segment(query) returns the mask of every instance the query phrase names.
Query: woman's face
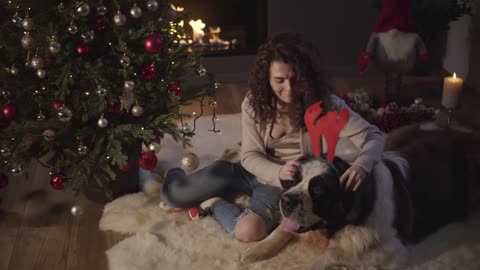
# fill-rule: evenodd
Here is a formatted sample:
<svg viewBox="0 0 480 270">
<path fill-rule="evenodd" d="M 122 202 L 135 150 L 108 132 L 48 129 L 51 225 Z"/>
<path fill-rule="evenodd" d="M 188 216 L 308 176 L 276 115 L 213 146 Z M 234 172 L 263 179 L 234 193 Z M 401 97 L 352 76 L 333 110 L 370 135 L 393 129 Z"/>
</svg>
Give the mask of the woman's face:
<svg viewBox="0 0 480 270">
<path fill-rule="evenodd" d="M 293 102 L 294 98 L 293 88 L 294 86 L 295 75 L 291 66 L 283 61 L 273 60 L 270 65 L 270 79 L 269 81 L 272 89 L 275 94 L 280 101 L 286 104 L 289 104 Z"/>
</svg>

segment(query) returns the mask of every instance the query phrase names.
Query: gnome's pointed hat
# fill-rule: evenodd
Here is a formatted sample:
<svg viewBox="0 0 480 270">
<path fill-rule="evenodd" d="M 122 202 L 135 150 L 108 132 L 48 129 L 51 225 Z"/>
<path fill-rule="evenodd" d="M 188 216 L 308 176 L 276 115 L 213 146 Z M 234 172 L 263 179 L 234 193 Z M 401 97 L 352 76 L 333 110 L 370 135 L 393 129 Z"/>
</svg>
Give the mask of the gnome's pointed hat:
<svg viewBox="0 0 480 270">
<path fill-rule="evenodd" d="M 411 0 L 384 0 L 383 3 L 380 15 L 378 18 L 375 26 L 373 32 L 386 32 L 392 29 L 396 29 L 403 32 L 415 32 L 415 30 L 412 13 Z"/>
</svg>

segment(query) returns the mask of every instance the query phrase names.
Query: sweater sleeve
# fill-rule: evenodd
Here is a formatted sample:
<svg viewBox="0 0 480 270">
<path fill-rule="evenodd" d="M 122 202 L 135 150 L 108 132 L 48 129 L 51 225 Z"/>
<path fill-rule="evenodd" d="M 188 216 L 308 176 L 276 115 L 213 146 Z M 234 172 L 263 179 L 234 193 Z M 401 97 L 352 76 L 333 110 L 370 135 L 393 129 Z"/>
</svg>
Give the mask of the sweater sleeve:
<svg viewBox="0 0 480 270">
<path fill-rule="evenodd" d="M 252 109 L 248 103 L 248 93 L 247 96 L 242 103 L 242 140 L 241 163 L 244 168 L 251 173 L 256 176 L 259 181 L 264 184 L 281 188 L 279 176 L 279 172 L 282 166 L 267 159 L 266 154 L 266 146 L 254 118 Z"/>
<path fill-rule="evenodd" d="M 363 167 L 369 174 L 373 167 L 380 159 L 384 149 L 384 135 L 376 126 L 369 123 L 357 113 L 348 107 L 345 101 L 334 95 L 332 95 L 333 103 L 337 105 L 341 109 L 345 108 L 349 110 L 349 119 L 347 123 L 340 133 L 340 137 L 348 137 L 360 150 L 360 151 L 357 157 L 350 165 L 357 165 Z"/>
</svg>

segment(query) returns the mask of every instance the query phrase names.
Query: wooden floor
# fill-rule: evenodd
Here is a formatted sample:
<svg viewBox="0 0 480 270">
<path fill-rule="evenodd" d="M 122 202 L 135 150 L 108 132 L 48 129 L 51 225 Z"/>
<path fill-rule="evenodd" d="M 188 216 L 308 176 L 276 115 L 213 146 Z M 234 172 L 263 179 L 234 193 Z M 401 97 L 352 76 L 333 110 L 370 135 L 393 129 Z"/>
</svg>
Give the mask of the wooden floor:
<svg viewBox="0 0 480 270">
<path fill-rule="evenodd" d="M 81 194 L 77 202 L 84 210 L 84 214 L 80 216 L 71 216 L 70 211 L 74 198 L 69 192 L 53 190 L 49 184 L 48 170 L 37 164 L 31 164 L 29 178 L 20 177 L 14 178 L 10 177 L 9 185 L 0 191 L 0 270 L 6 269 L 17 270 L 58 269 L 81 270 L 88 269 L 96 270 L 108 269 L 108 263 L 104 252 L 126 236 L 111 232 L 99 232 L 98 223 L 102 213 L 103 204 L 94 202 L 87 199 Z M 403 95 L 413 97 L 422 97 L 428 105 L 440 108 L 441 90 L 442 81 L 440 77 L 427 77 L 415 78 L 411 77 L 405 80 L 406 86 Z M 464 91 L 462 99 L 462 105 L 457 112 L 457 120 L 463 125 L 470 127 L 476 131 L 480 131 L 480 97 L 472 91 Z M 246 89 L 246 85 L 225 84 L 218 90 L 216 98 L 218 104 L 217 113 L 234 113 L 240 111 L 240 104 Z M 340 94 L 356 88 L 363 88 L 371 93 L 381 95 L 383 87 L 383 77 L 346 77 L 334 79 L 332 83 Z M 199 111 L 197 106 L 184 108 L 185 111 Z"/>
</svg>

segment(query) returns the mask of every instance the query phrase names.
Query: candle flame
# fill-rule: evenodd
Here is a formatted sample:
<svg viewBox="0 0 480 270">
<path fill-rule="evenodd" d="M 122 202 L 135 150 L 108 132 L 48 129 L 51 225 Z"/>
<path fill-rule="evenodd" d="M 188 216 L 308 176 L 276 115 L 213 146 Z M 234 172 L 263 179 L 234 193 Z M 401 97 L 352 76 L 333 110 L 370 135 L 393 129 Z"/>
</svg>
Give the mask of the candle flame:
<svg viewBox="0 0 480 270">
<path fill-rule="evenodd" d="M 453 77 L 455 80 L 456 76 L 456 73 L 454 72 Z"/>
</svg>

